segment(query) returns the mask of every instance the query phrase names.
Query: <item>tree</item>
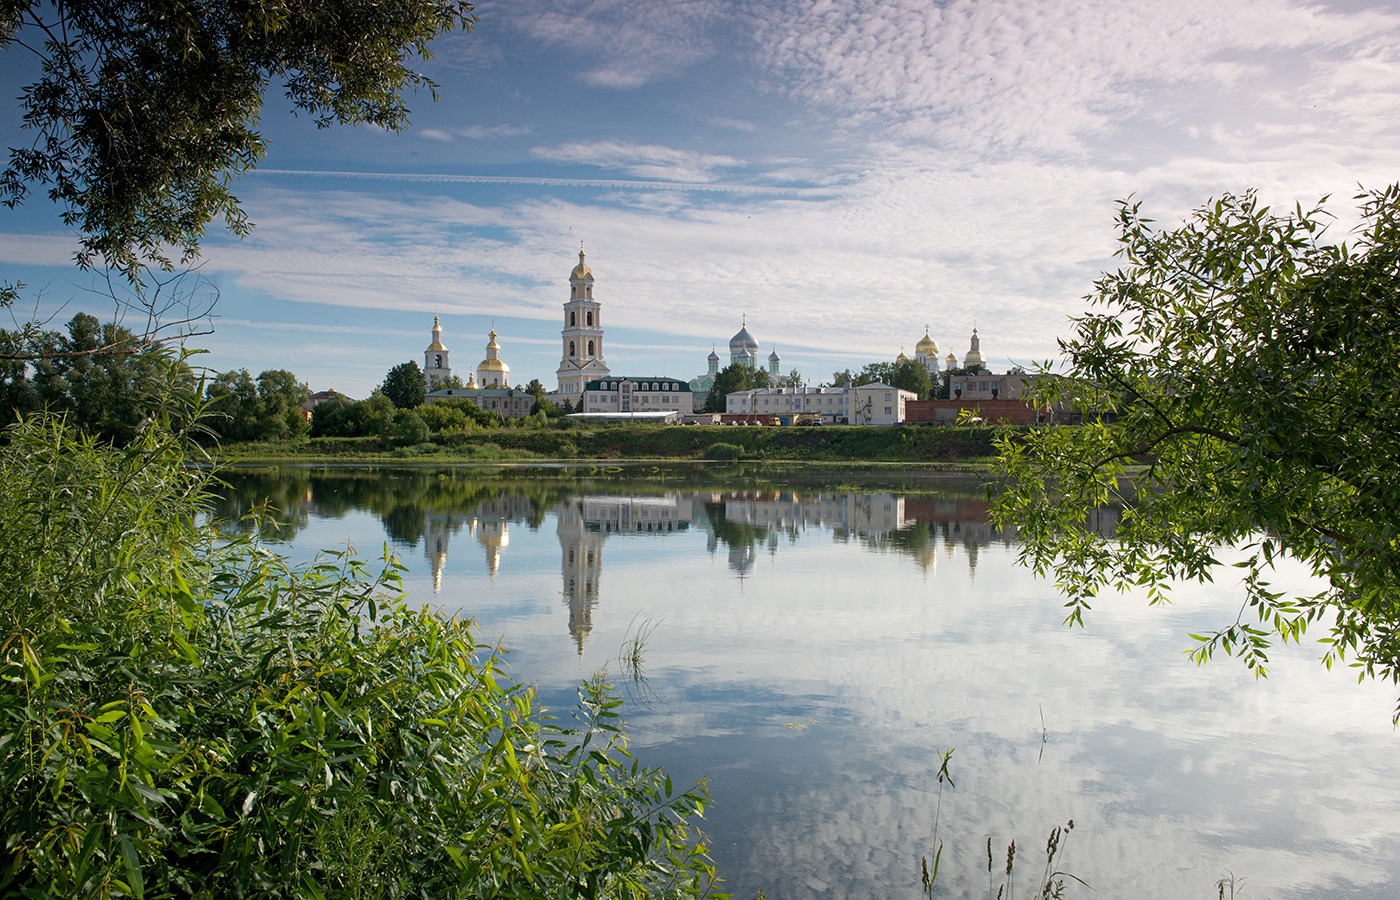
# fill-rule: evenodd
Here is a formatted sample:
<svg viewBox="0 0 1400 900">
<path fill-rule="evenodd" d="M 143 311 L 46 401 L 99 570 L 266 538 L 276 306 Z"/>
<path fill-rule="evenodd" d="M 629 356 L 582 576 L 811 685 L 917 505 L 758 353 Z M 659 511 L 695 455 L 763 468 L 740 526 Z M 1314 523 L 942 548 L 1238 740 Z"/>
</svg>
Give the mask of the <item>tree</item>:
<svg viewBox="0 0 1400 900">
<path fill-rule="evenodd" d="M 399 409 L 411 409 L 423 405 L 426 398 L 426 382 L 424 374 L 415 361 L 410 361 L 394 366 L 388 371 L 380 390 Z"/>
<path fill-rule="evenodd" d="M 759 388 L 768 387 L 768 375 L 765 371 L 738 363 L 734 363 L 717 372 L 714 383 L 708 395 L 702 411 L 709 412 L 724 412 L 726 408 L 726 397 L 730 393 Z"/>
<path fill-rule="evenodd" d="M 217 374 L 206 386 L 205 395 L 212 413 L 211 428 L 220 438 L 230 441 L 245 441 L 254 439 L 258 405 L 258 385 L 246 369 Z"/>
<path fill-rule="evenodd" d="M 135 282 L 144 266 L 172 269 L 171 247 L 183 265 L 197 257 L 204 225 L 219 217 L 238 235 L 251 227 L 230 188 L 235 176 L 254 167 L 266 150 L 256 127 L 269 84 L 276 82 L 296 110 L 311 115 L 318 126 L 365 123 L 394 131 L 407 125 L 405 91 L 434 85 L 410 67 L 413 58 L 430 59 L 429 41 L 441 33 L 474 25 L 473 6 L 464 0 L 407 0 L 389 5 L 373 0 L 251 0 L 241 3 L 76 0 L 55 4 L 29 0 L 10 0 L 0 6 L 0 48 L 19 47 L 39 57 L 41 75 L 20 96 L 22 123 L 35 137 L 28 147 L 13 148 L 0 179 L 0 200 L 16 207 L 38 186 L 61 208 L 64 223 L 80 231 L 79 266 L 106 265 Z"/>
<path fill-rule="evenodd" d="M 165 359 L 126 329 L 115 324 L 103 324 L 92 316 L 81 312 L 68 322 L 67 335 L 45 331 L 30 343 L 42 351 L 33 364 L 32 381 L 36 403 L 52 411 L 65 413 L 73 427 L 122 445 L 132 440 L 140 423 L 157 410 L 160 396 L 165 395 L 167 378 L 187 381 L 193 376 L 182 362 Z"/>
<path fill-rule="evenodd" d="M 429 441 L 431 434 L 429 427 L 414 409 L 396 409 L 387 427 L 381 435 L 383 442 L 392 447 L 402 447 L 414 445 Z"/>
<path fill-rule="evenodd" d="M 206 387 L 205 396 L 213 413 L 211 428 L 218 436 L 227 441 L 272 441 L 291 440 L 305 437 L 310 429 L 303 406 L 309 398 L 309 388 L 288 370 L 265 370 L 254 380 L 245 369 L 217 375 Z"/>
<path fill-rule="evenodd" d="M 1031 390 L 1038 403 L 1070 402 L 1084 412 L 1085 424 L 1077 428 L 1048 427 L 1001 438 L 997 470 L 1006 491 L 994 500 L 993 518 L 1020 531 L 1022 561 L 1042 572 L 1053 570 L 1069 601 L 1067 622 L 1080 623 L 1092 597 L 1107 584 L 1144 587 L 1152 603 L 1168 598 L 1171 579 L 1207 580 L 1220 568 L 1224 548 L 1233 547 L 1246 601 L 1237 620 L 1198 638 L 1193 657 L 1202 662 L 1218 651 L 1237 655 L 1263 675 L 1271 640 L 1296 641 L 1315 623 L 1326 629 L 1324 664 L 1348 658 L 1363 674 L 1398 680 L 1400 661 L 1400 367 L 1400 186 L 1357 196 L 1362 219 L 1349 244 L 1328 242 L 1326 205 L 1280 213 L 1261 205 L 1254 194 L 1228 195 L 1195 211 L 1175 230 L 1158 230 L 1133 201 L 1121 204 L 1118 215 L 1121 267 L 1096 281 L 1089 313 L 1075 319 L 1073 337 L 1061 341 L 1063 376 L 1038 379 Z M 1296 596 L 1270 588 L 1271 572 L 1280 559 L 1300 560 L 1316 577 L 1315 590 Z M 1087 516 L 1096 506 L 1123 503 L 1115 536 L 1097 534 Z"/>
<path fill-rule="evenodd" d="M 279 370 L 265 370 L 258 377 L 258 415 L 257 438 L 264 440 L 285 440 L 303 438 L 309 433 L 309 422 L 302 407 L 310 397 L 309 386 L 299 381 L 291 371 Z"/>
<path fill-rule="evenodd" d="M 878 383 L 891 384 L 895 366 L 895 362 L 872 362 L 866 364 L 855 377 L 854 384 L 859 385 Z"/>
<path fill-rule="evenodd" d="M 928 369 L 920 362 L 905 359 L 897 362 L 893 365 L 888 383 L 895 387 L 915 393 L 919 399 L 927 399 L 932 391 L 932 380 Z"/>
</svg>

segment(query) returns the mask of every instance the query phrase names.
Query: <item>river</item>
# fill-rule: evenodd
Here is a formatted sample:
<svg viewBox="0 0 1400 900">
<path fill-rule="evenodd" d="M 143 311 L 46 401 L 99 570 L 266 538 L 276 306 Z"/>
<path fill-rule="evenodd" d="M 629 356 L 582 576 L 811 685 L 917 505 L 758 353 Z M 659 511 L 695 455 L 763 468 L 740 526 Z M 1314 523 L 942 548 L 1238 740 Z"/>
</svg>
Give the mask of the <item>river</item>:
<svg viewBox="0 0 1400 900">
<path fill-rule="evenodd" d="M 515 472 L 300 469 L 229 474 L 217 509 L 234 518 L 266 498 L 281 510 L 283 551 L 297 561 L 349 543 L 370 559 L 387 547 L 406 565 L 403 586 L 410 601 L 476 620 L 481 638 L 507 647 L 513 677 L 537 684 L 544 704 L 566 712 L 579 679 L 606 668 L 623 688 L 632 749 L 645 764 L 664 766 L 677 781 L 706 780 L 713 799 L 703 826 L 726 886 L 737 898 L 920 897 L 920 861 L 943 847 L 935 897 L 993 897 L 1006 876 L 1007 844 L 1017 842 L 1009 898 L 1036 895 L 1050 829 L 1074 820 L 1058 861 L 1070 897 L 1216 898 L 1220 879 L 1233 876 L 1242 897 L 1400 897 L 1400 737 L 1390 724 L 1397 688 L 1321 667 L 1317 644 L 1275 648 L 1267 681 L 1226 658 L 1199 668 L 1186 658 L 1189 636 L 1233 621 L 1242 596 L 1226 570 L 1214 585 L 1179 587 L 1172 606 L 1152 608 L 1132 592 L 1099 598 L 1083 629 L 1065 628 L 1055 587 L 1016 565 L 1016 537 L 987 525 L 984 493 L 975 478 L 880 469 L 834 472 L 583 467 Z M 620 651 L 643 632 L 640 678 L 629 678 Z M 1285 571 L 1279 584 L 1303 584 L 1301 572 Z M 936 779 L 944 753 L 951 781 Z"/>
</svg>

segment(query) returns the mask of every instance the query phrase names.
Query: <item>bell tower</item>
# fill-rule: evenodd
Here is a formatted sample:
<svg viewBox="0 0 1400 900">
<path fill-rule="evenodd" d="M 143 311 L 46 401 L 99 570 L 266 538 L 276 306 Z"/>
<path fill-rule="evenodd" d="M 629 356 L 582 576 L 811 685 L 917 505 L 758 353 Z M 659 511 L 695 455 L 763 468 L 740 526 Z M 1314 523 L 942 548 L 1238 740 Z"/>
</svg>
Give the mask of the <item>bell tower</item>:
<svg viewBox="0 0 1400 900">
<path fill-rule="evenodd" d="M 558 393 L 568 400 L 573 401 L 581 397 L 584 385 L 587 381 L 608 376 L 609 371 L 604 358 L 600 303 L 593 296 L 595 279 L 590 267 L 586 264 L 584 251 L 581 245 L 578 257 L 579 261 L 569 275 L 570 296 L 563 306 L 562 353 L 561 362 L 557 371 Z"/>
<path fill-rule="evenodd" d="M 432 331 L 432 340 L 424 352 L 424 374 L 428 391 L 445 386 L 450 382 L 451 372 L 448 356 L 449 352 L 441 341 L 442 331 L 439 318 L 435 316 Z"/>
</svg>

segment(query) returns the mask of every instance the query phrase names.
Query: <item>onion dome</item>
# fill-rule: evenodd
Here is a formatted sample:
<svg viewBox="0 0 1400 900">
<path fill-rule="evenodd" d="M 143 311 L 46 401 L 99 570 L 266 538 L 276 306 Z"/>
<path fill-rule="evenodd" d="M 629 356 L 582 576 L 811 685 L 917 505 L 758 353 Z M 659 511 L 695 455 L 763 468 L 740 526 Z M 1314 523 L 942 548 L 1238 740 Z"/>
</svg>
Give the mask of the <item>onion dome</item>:
<svg viewBox="0 0 1400 900">
<path fill-rule="evenodd" d="M 897 362 L 909 362 L 908 358 L 905 354 L 901 348 L 901 352 L 897 356 L 895 360 Z"/>
<path fill-rule="evenodd" d="M 973 328 L 970 343 L 970 348 L 964 359 L 964 366 L 968 368 L 980 368 L 985 365 L 985 361 L 980 349 L 980 341 L 976 327 Z"/>
<path fill-rule="evenodd" d="M 776 363 L 780 362 L 780 358 L 775 347 L 768 357 L 768 361 L 771 363 Z"/>
<path fill-rule="evenodd" d="M 446 351 L 447 348 L 442 344 L 441 339 L 442 329 L 440 325 L 439 318 L 435 314 L 432 332 L 433 339 L 426 351 Z"/>
<path fill-rule="evenodd" d="M 570 276 L 571 280 L 579 280 L 593 277 L 590 267 L 586 265 L 584 251 L 581 246 L 579 253 L 579 262 L 573 269 Z"/>
<path fill-rule="evenodd" d="M 759 346 L 758 342 L 747 329 L 745 320 L 740 330 L 730 339 L 729 346 L 732 354 L 742 350 L 750 351 L 748 355 L 756 356 Z"/>
<path fill-rule="evenodd" d="M 708 361 L 714 362 L 718 362 L 720 358 L 716 351 L 712 348 L 711 353 L 707 356 Z"/>
<path fill-rule="evenodd" d="M 487 346 L 487 357 L 478 364 L 477 368 L 478 372 L 499 372 L 504 374 L 509 372 L 509 366 L 499 359 L 499 346 L 496 341 L 497 334 L 492 330 L 489 334 L 489 342 Z"/>
<path fill-rule="evenodd" d="M 939 348 L 935 340 L 930 337 L 928 326 L 926 326 L 925 334 L 918 342 L 915 347 L 916 355 L 929 356 L 936 356 L 939 350 Z"/>
</svg>

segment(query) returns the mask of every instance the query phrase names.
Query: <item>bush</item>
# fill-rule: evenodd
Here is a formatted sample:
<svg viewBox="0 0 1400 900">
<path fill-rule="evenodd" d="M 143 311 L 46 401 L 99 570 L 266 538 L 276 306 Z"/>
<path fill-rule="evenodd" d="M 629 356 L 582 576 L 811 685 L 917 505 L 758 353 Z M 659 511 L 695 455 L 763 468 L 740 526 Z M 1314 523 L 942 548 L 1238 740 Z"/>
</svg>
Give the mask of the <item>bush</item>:
<svg viewBox="0 0 1400 900">
<path fill-rule="evenodd" d="M 409 608 L 397 590 L 398 566 L 389 559 L 378 576 L 347 550 L 297 570 L 245 538 L 223 543 L 201 512 L 206 475 L 184 465 L 185 438 L 151 426 L 125 452 L 73 437 L 54 421 L 31 418 L 10 429 L 0 455 L 0 579 L 0 672 L 7 686 L 0 701 L 0 827 L 7 843 L 0 859 L 0 896 L 470 896 L 587 897 L 693 896 L 707 892 L 714 874 L 686 823 L 702 809 L 703 787 L 676 794 L 663 774 L 631 763 L 617 718 L 620 701 L 599 677 L 582 684 L 572 727 L 541 719 L 530 688 L 507 682 L 494 655 L 476 642 L 468 623 Z"/>
<path fill-rule="evenodd" d="M 705 459 L 718 460 L 737 460 L 742 458 L 744 454 L 743 448 L 735 444 L 723 442 L 716 442 L 704 451 Z"/>
</svg>

